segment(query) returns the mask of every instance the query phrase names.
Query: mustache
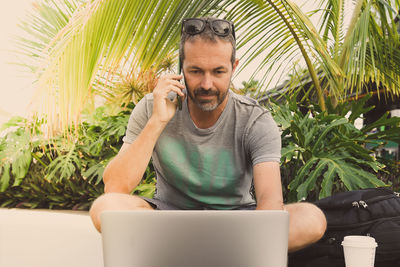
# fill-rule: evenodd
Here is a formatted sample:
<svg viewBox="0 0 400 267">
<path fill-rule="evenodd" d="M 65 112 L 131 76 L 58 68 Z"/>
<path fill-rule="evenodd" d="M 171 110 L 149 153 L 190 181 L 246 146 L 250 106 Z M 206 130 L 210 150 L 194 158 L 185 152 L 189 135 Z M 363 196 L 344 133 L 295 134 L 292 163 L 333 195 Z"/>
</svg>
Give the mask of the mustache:
<svg viewBox="0 0 400 267">
<path fill-rule="evenodd" d="M 199 88 L 194 90 L 194 94 L 195 96 L 200 95 L 211 96 L 213 95 L 218 96 L 219 94 L 217 90 L 213 90 L 209 89 L 207 90 L 203 88 Z"/>
</svg>

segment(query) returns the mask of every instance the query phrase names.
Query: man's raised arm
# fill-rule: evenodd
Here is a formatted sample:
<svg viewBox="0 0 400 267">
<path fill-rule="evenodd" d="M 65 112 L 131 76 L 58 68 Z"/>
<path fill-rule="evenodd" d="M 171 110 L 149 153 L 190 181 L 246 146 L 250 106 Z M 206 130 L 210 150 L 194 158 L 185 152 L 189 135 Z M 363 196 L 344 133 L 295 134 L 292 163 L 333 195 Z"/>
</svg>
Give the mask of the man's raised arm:
<svg viewBox="0 0 400 267">
<path fill-rule="evenodd" d="M 174 91 L 183 98 L 186 96 L 181 92 L 184 87 L 179 81 L 183 76 L 172 74 L 161 77 L 158 82 L 156 87 L 153 92 L 154 99 L 153 104 L 153 112 L 142 131 L 137 137 L 132 144 L 125 143 L 117 155 L 107 166 L 104 172 L 103 178 L 105 186 L 105 193 L 125 193 L 129 194 L 140 182 L 152 155 L 153 150 L 158 139 L 167 124 L 175 114 L 177 105 L 177 101 L 172 102 L 167 97 L 169 92 Z"/>
</svg>

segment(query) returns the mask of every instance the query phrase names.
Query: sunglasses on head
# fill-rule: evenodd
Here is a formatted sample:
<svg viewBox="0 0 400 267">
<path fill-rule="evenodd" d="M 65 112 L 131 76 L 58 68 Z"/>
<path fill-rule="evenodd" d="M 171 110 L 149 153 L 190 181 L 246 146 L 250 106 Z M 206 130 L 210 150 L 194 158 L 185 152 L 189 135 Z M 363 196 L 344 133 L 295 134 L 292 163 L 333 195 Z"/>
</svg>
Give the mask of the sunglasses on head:
<svg viewBox="0 0 400 267">
<path fill-rule="evenodd" d="M 228 36 L 230 33 L 236 41 L 234 27 L 233 23 L 227 20 L 220 19 L 212 20 L 205 19 L 199 18 L 186 18 L 188 19 L 183 19 L 182 24 L 182 32 L 184 32 L 190 35 L 194 35 L 199 34 L 204 31 L 206 24 L 209 24 L 210 28 L 216 35 L 221 36 Z"/>
</svg>

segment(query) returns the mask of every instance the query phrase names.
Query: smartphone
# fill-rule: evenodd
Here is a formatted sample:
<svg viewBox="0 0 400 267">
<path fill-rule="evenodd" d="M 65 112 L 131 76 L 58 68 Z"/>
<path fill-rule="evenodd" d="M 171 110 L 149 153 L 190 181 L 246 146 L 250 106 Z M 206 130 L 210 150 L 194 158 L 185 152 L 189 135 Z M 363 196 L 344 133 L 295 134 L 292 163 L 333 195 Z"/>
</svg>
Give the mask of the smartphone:
<svg viewBox="0 0 400 267">
<path fill-rule="evenodd" d="M 178 106 L 179 110 L 182 110 L 182 97 L 175 92 L 171 91 L 170 93 L 169 91 L 168 97 L 170 101 L 174 101 L 176 98 L 178 102 Z M 181 73 L 181 65 L 179 61 L 178 72 L 179 76 Z M 185 85 L 184 78 L 181 78 L 183 79 L 179 81 L 181 84 Z M 181 91 L 185 94 L 186 94 L 185 88 L 184 90 Z"/>
<path fill-rule="evenodd" d="M 179 110 L 182 110 L 182 99 L 180 95 L 177 95 L 178 105 Z M 182 68 L 180 59 L 179 58 L 178 69 L 178 74 L 181 74 L 181 68 Z M 179 81 L 183 84 L 184 84 L 184 78 L 181 79 L 183 80 Z"/>
</svg>

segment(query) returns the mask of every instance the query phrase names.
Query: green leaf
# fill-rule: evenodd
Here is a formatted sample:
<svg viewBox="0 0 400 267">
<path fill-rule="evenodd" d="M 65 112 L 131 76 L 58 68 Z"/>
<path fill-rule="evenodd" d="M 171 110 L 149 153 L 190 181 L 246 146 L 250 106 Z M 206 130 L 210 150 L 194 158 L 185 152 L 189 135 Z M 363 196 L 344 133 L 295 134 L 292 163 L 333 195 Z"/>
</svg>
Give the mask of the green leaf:
<svg viewBox="0 0 400 267">
<path fill-rule="evenodd" d="M 351 105 L 351 113 L 349 117 L 349 121 L 354 123 L 354 121 L 358 118 L 360 118 L 362 114 L 366 114 L 366 113 L 374 108 L 373 106 L 365 107 L 368 100 L 369 99 L 372 97 L 372 94 L 369 94 L 364 97 L 352 102 Z"/>
<path fill-rule="evenodd" d="M 301 129 L 293 120 L 291 123 L 290 129 L 291 127 L 291 132 L 296 141 L 299 145 L 299 146 L 304 147 L 305 137 L 303 133 L 304 133 L 303 129 Z"/>
<path fill-rule="evenodd" d="M 81 163 L 77 153 L 75 150 L 75 146 L 73 146 L 67 154 L 59 156 L 55 160 L 51 162 L 47 168 L 48 174 L 46 178 L 50 181 L 53 180 L 59 181 L 63 181 L 64 179 L 68 179 L 74 176 L 76 171 L 76 170 L 81 168 Z"/>
<path fill-rule="evenodd" d="M 293 117 L 290 112 L 290 111 L 287 106 L 281 106 L 273 104 L 271 104 L 272 112 L 275 122 L 279 125 L 280 125 L 283 130 L 284 130 L 290 127 L 291 123 L 292 119 L 293 121 Z"/>
<path fill-rule="evenodd" d="M 25 150 L 16 158 L 12 165 L 12 173 L 15 179 L 13 186 L 19 186 L 27 174 L 29 170 L 29 167 L 31 163 L 32 159 L 31 153 L 29 150 Z"/>
<path fill-rule="evenodd" d="M 301 183 L 303 183 L 304 179 L 314 165 L 314 164 L 318 162 L 320 160 L 317 158 L 313 157 L 305 163 L 305 165 L 300 168 L 297 174 L 295 179 L 289 184 L 288 188 L 294 190 L 296 190 Z"/>
<path fill-rule="evenodd" d="M 22 117 L 18 116 L 14 116 L 7 122 L 2 124 L 0 128 L 0 133 L 7 129 L 11 127 L 19 127 L 23 126 L 26 121 L 26 119 Z"/>
<path fill-rule="evenodd" d="M 343 161 L 337 161 L 337 172 L 340 178 L 348 190 L 356 190 L 362 188 L 376 187 L 381 186 L 385 186 L 385 183 L 377 179 L 374 175 L 356 167 Z"/>
<path fill-rule="evenodd" d="M 321 190 L 319 195 L 319 199 L 327 197 L 331 195 L 332 193 L 332 189 L 334 181 L 337 175 L 335 171 L 334 165 L 330 164 L 328 164 L 328 168 L 327 169 L 323 175 L 323 180 L 321 186 Z"/>
<path fill-rule="evenodd" d="M 384 140 L 396 142 L 396 143 L 400 144 L 400 136 L 399 131 L 400 133 L 400 127 L 398 126 L 391 126 L 391 128 L 383 131 L 379 131 L 375 133 L 368 134 L 367 138 L 365 138 L 369 141 L 374 140 L 372 141 L 380 140 Z M 387 126 L 389 125 L 384 125 Z"/>
<path fill-rule="evenodd" d="M 14 184 L 16 186 L 20 184 L 27 174 L 32 160 L 30 141 L 28 134 L 24 128 L 19 128 L 14 131 L 9 133 L 2 139 L 0 139 L 0 160 L 6 164 L 10 165 L 12 177 L 15 179 Z"/>
<path fill-rule="evenodd" d="M 154 196 L 155 190 L 155 185 L 153 184 L 141 184 L 137 186 L 134 191 L 138 193 L 139 195 L 144 197 L 151 198 Z"/>
<path fill-rule="evenodd" d="M 297 152 L 305 152 L 305 149 L 297 146 L 293 144 L 290 144 L 282 148 L 281 151 L 281 161 L 284 162 L 290 160 L 296 156 L 297 156 Z"/>
<path fill-rule="evenodd" d="M 109 161 L 105 161 L 107 162 L 100 162 L 92 166 L 88 169 L 82 173 L 83 178 L 84 177 L 87 177 L 88 181 L 91 182 L 94 180 L 95 180 L 95 185 L 99 184 L 102 180 L 105 167 Z"/>
<path fill-rule="evenodd" d="M 372 123 L 367 125 L 361 129 L 364 133 L 367 133 L 371 131 L 375 128 L 379 128 L 382 126 L 396 126 L 398 127 L 400 122 L 400 118 L 398 117 L 388 118 L 389 114 L 388 112 L 387 112 L 379 118 L 379 119 Z"/>
<path fill-rule="evenodd" d="M 0 207 L 2 208 L 13 207 L 14 205 L 15 200 L 14 199 L 11 199 L 7 200 L 2 203 L 1 203 Z"/>
<path fill-rule="evenodd" d="M 332 130 L 338 126 L 341 125 L 348 123 L 348 120 L 345 118 L 341 118 L 336 120 L 335 120 L 327 127 L 326 127 L 324 131 L 319 135 L 317 140 L 313 146 L 312 153 L 315 154 L 317 150 L 321 149 L 320 145 L 321 145 L 327 134 Z"/>
<path fill-rule="evenodd" d="M 6 192 L 4 191 L 8 188 L 10 181 L 10 165 L 11 164 L 7 163 L 1 168 L 1 174 L 2 174 L 0 178 L 0 192 Z"/>
<path fill-rule="evenodd" d="M 316 186 L 315 184 L 317 180 L 321 174 L 326 168 L 326 166 L 330 163 L 326 161 L 322 159 L 321 161 L 320 159 L 314 169 L 310 172 L 306 181 L 299 186 L 296 191 L 298 192 L 297 199 L 299 200 L 306 199 L 308 194 L 308 192 L 312 191 Z"/>
</svg>

